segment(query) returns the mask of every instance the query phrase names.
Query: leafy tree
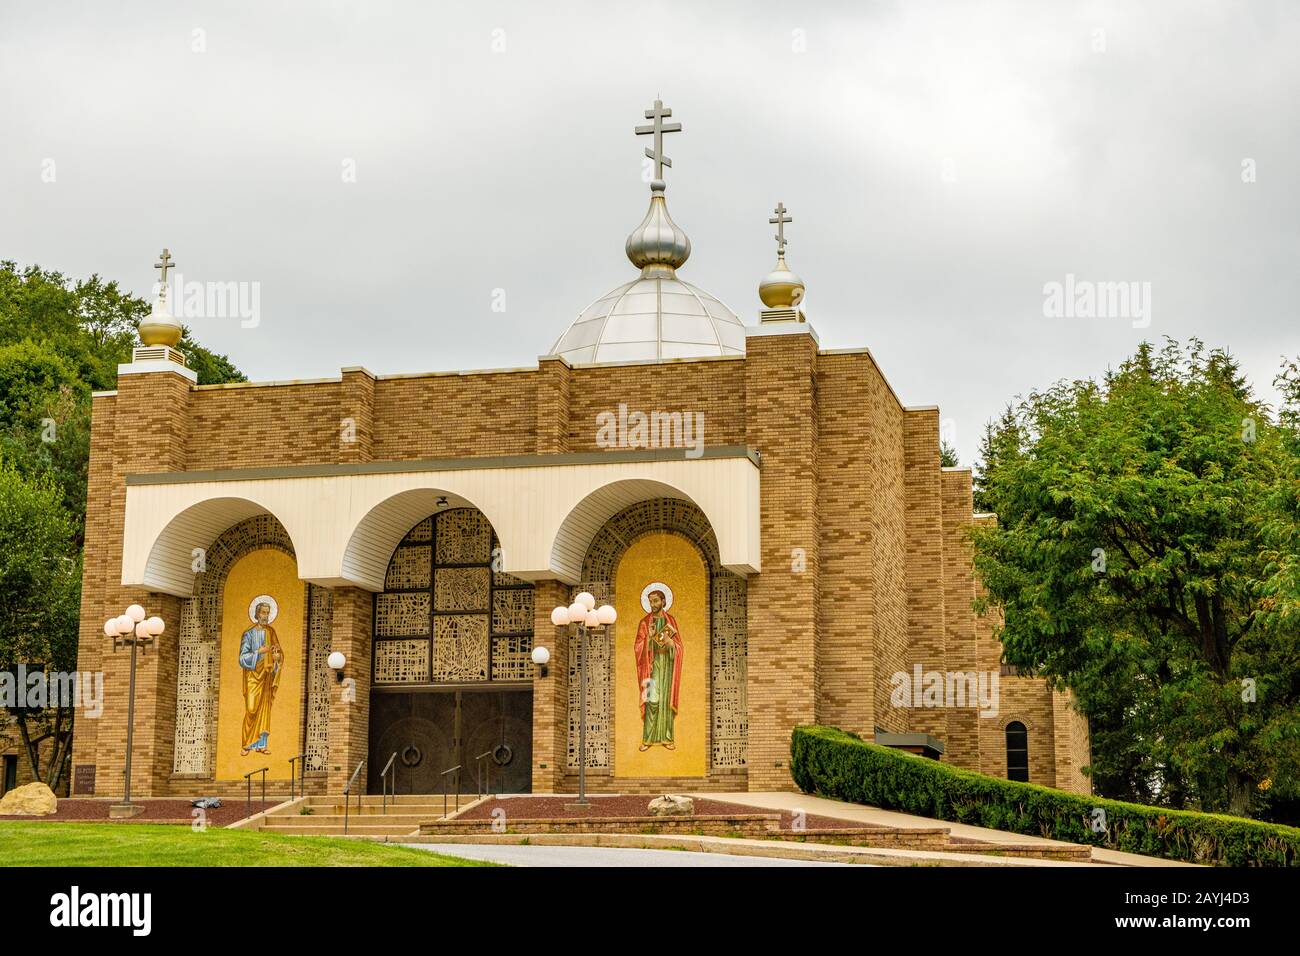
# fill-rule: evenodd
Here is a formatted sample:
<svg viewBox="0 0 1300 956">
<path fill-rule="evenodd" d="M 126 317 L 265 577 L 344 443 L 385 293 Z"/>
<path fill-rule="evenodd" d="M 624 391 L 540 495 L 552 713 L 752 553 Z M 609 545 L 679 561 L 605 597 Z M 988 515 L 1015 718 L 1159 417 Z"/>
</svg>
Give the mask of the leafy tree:
<svg viewBox="0 0 1300 956">
<path fill-rule="evenodd" d="M 178 348 L 185 356 L 189 367 L 196 372 L 198 385 L 219 384 L 231 382 L 243 382 L 247 380 L 245 375 L 237 369 L 227 356 L 212 352 L 194 341 L 190 330 L 186 329 Z"/>
<path fill-rule="evenodd" d="M 60 356 L 28 339 L 11 345 L 0 346 L 0 456 L 25 476 L 50 474 L 62 490 L 62 506 L 76 518 L 78 530 L 84 522 L 84 515 L 89 444 L 89 389 Z"/>
<path fill-rule="evenodd" d="M 1295 639 L 1300 613 L 1299 487 L 1296 434 L 1252 396 L 1232 357 L 1194 340 L 1185 347 L 1171 341 L 1159 352 L 1148 344 L 1101 381 L 1061 382 L 1018 403 L 987 431 L 979 480 L 981 506 L 998 513 L 998 524 L 975 531 L 976 563 L 992 603 L 1004 610 L 1002 637 L 1007 660 L 1070 686 L 1093 727 L 1093 776 L 1100 793 L 1150 802 L 1248 814 L 1265 802 L 1291 800 L 1300 785 L 1300 663 Z"/>
<path fill-rule="evenodd" d="M 11 261 L 0 262 L 0 454 L 24 476 L 49 474 L 63 490 L 63 506 L 74 518 L 78 543 L 83 534 L 90 434 L 90 391 L 116 388 L 117 366 L 130 360 L 139 321 L 150 312 L 149 304 L 96 275 L 73 283 L 61 274 L 34 266 L 20 269 Z M 187 329 L 179 347 L 202 385 L 246 380 L 243 374 L 225 357 L 198 344 Z"/>
<path fill-rule="evenodd" d="M 16 676 L 18 663 L 25 664 L 28 674 L 35 670 L 71 672 L 76 666 L 81 570 L 80 556 L 70 545 L 75 523 L 60 504 L 61 490 L 48 478 L 26 479 L 12 468 L 0 463 L 0 600 L 0 672 Z M 49 701 L 46 707 L 20 706 L 16 697 L 5 702 L 5 709 L 17 722 L 35 778 L 57 789 L 69 757 L 73 715 L 69 701 Z M 43 767 L 39 758 L 41 744 L 50 740 L 50 759 Z"/>
<path fill-rule="evenodd" d="M 941 441 L 940 454 L 940 461 L 941 467 L 945 467 L 954 468 L 959 467 L 959 458 L 955 449 L 945 439 Z"/>
</svg>

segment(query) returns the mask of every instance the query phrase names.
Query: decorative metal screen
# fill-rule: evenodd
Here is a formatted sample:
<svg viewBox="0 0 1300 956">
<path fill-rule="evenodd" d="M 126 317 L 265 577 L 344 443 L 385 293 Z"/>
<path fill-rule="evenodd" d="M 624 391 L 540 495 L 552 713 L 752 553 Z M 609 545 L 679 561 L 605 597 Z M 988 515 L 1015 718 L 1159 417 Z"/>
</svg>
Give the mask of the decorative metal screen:
<svg viewBox="0 0 1300 956">
<path fill-rule="evenodd" d="M 608 627 L 601 639 L 590 639 L 586 642 L 587 660 L 587 690 L 586 765 L 588 769 L 607 769 L 612 766 L 613 740 L 612 711 L 613 681 L 612 677 L 613 659 L 611 652 L 614 642 L 616 624 Z M 568 708 L 567 767 L 573 770 L 578 769 L 579 725 L 581 715 L 580 698 L 581 688 L 579 672 L 580 647 L 570 628 L 565 628 L 568 641 Z M 583 591 L 590 592 L 599 604 L 613 604 L 613 588 L 604 581 L 579 582 L 570 593 L 570 600 Z"/>
<path fill-rule="evenodd" d="M 587 589 L 602 603 L 614 603 L 613 576 L 624 550 L 639 537 L 655 531 L 672 531 L 687 537 L 700 549 L 710 573 L 710 730 L 711 764 L 713 768 L 743 768 L 747 762 L 747 581 L 721 567 L 715 535 L 703 513 L 691 502 L 663 497 L 633 505 L 611 518 L 596 535 L 589 548 L 583 565 L 584 582 L 573 589 L 572 595 Z M 615 623 L 604 641 L 589 641 L 587 761 L 588 769 L 610 769 L 613 747 L 612 694 L 612 661 L 608 651 L 614 644 Z M 579 710 L 576 646 L 569 650 L 569 722 L 568 768 L 576 771 Z"/>
<path fill-rule="evenodd" d="M 531 679 L 533 585 L 494 569 L 499 550 L 490 524 L 482 513 L 472 508 L 455 508 L 428 517 L 415 526 L 396 548 L 387 569 L 385 591 L 375 596 L 374 629 L 374 684 L 472 683 L 492 681 L 526 681 Z"/>
<path fill-rule="evenodd" d="M 215 720 L 214 671 L 216 642 L 202 640 L 198 630 L 198 615 L 193 612 L 191 599 L 182 605 L 179 648 L 178 653 L 177 706 L 174 761 L 175 773 L 200 774 L 210 770 L 208 742 L 209 731 Z"/>
<path fill-rule="evenodd" d="M 713 767 L 737 768 L 746 766 L 747 743 L 747 580 L 722 569 L 713 567 L 711 579 L 711 744 Z"/>
<path fill-rule="evenodd" d="M 332 643 L 333 611 L 333 592 L 327 588 L 309 584 L 308 630 L 309 644 L 307 654 L 310 663 L 305 714 L 305 739 L 306 769 L 310 771 L 326 771 L 330 698 L 330 687 L 333 677 L 327 663 Z"/>
<path fill-rule="evenodd" d="M 211 775 L 216 744 L 219 643 L 222 621 L 222 591 L 229 568 L 240 558 L 257 549 L 272 548 L 293 556 L 292 544 L 283 527 L 272 515 L 264 514 L 242 521 L 223 532 L 202 555 L 202 563 L 195 575 L 193 596 L 182 604 L 178 648 L 177 703 L 173 771 L 178 774 Z M 305 584 L 308 612 L 307 623 L 306 716 L 303 741 L 309 769 L 324 769 L 327 756 L 329 672 L 327 667 L 332 621 L 332 595 L 327 589 Z"/>
</svg>

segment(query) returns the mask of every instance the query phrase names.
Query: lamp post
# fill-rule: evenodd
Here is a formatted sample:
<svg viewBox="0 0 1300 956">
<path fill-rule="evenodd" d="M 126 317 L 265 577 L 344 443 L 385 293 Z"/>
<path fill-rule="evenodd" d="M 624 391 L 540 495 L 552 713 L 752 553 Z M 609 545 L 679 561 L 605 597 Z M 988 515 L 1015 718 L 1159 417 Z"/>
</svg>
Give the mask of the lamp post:
<svg viewBox="0 0 1300 956">
<path fill-rule="evenodd" d="M 555 607 L 551 614 L 552 623 L 558 626 L 576 625 L 579 647 L 580 714 L 579 733 L 579 792 L 577 805 L 582 806 L 588 805 L 585 793 L 587 694 L 586 665 L 587 659 L 587 635 L 590 630 L 600 630 L 616 622 L 617 612 L 611 605 L 603 605 L 597 608 L 594 596 L 587 592 L 581 592 L 575 597 L 573 605 Z"/>
<path fill-rule="evenodd" d="M 104 634 L 112 639 L 114 652 L 123 646 L 130 646 L 131 650 L 123 802 L 110 808 L 110 816 L 117 818 L 130 817 L 139 813 L 144 808 L 131 804 L 131 771 L 137 656 L 137 647 L 147 648 L 165 629 L 164 621 L 158 616 L 146 618 L 144 607 L 132 603 L 123 614 L 104 623 Z"/>
</svg>

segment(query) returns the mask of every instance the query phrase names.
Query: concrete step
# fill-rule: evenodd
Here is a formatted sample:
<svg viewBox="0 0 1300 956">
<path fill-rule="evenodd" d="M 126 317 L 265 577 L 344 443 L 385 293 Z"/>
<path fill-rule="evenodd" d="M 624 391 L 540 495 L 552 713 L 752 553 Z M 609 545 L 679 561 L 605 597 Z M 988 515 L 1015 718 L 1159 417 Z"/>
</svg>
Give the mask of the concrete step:
<svg viewBox="0 0 1300 956">
<path fill-rule="evenodd" d="M 292 814 L 268 815 L 265 819 L 266 828 L 278 829 L 289 828 L 296 826 L 343 826 L 345 818 L 343 814 L 313 814 L 308 815 Z M 440 818 L 421 813 L 416 814 L 360 815 L 352 814 L 347 817 L 349 824 L 380 826 L 402 826 L 412 830 L 432 819 Z"/>
<path fill-rule="evenodd" d="M 436 805 L 441 807 L 444 802 L 442 794 L 403 794 L 395 796 L 388 796 L 387 805 Z M 334 795 L 312 795 L 306 798 L 307 804 L 312 806 L 329 805 L 342 806 L 344 797 L 335 793 Z M 383 795 L 363 795 L 360 800 L 361 807 L 381 807 L 384 803 Z M 463 807 L 480 799 L 476 794 L 463 794 L 459 795 L 459 806 Z M 449 808 L 456 806 L 458 802 L 454 794 L 447 794 L 446 803 Z M 348 798 L 348 802 L 355 811 L 359 799 L 354 795 Z"/>
<path fill-rule="evenodd" d="M 276 834 L 341 836 L 345 834 L 341 819 L 337 825 L 326 825 L 303 823 L 297 823 L 271 827 L 264 827 L 262 831 L 273 830 Z M 376 824 L 362 824 L 351 820 L 346 833 L 350 836 L 405 836 L 415 833 L 416 826 Z"/>
<path fill-rule="evenodd" d="M 442 802 L 430 803 L 388 804 L 386 813 L 421 814 L 441 817 L 445 814 Z M 309 804 L 308 808 L 315 814 L 344 814 L 344 805 L 340 802 L 331 803 Z M 347 807 L 347 813 L 352 816 L 384 815 L 385 811 L 381 805 L 364 805 L 360 808 L 353 804 Z M 447 813 L 454 813 L 457 805 L 449 803 L 447 807 Z M 300 813 L 300 807 L 288 811 L 292 816 Z"/>
</svg>

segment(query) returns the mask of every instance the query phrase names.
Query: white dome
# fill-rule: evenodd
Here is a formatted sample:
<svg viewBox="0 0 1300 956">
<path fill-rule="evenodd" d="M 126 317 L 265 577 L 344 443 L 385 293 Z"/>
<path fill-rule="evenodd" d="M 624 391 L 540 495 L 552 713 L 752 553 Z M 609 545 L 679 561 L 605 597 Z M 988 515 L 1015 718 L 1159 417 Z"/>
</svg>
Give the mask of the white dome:
<svg viewBox="0 0 1300 956">
<path fill-rule="evenodd" d="M 745 332 L 741 320 L 725 305 L 708 293 L 672 275 L 662 276 L 640 276 L 608 293 L 584 310 L 551 349 L 571 364 L 579 364 L 743 355 L 745 351 Z"/>
</svg>

